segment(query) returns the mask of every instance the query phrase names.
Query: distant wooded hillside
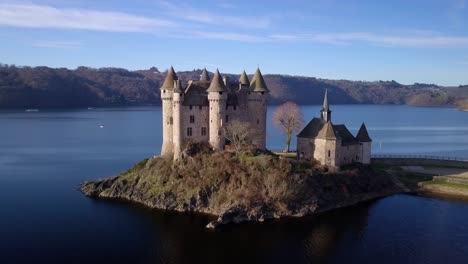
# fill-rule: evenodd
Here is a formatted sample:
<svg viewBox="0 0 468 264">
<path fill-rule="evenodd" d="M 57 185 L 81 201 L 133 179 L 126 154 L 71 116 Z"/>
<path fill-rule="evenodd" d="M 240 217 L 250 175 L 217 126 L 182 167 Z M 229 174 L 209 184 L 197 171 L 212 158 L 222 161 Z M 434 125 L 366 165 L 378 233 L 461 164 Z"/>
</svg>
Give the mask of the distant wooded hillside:
<svg viewBox="0 0 468 264">
<path fill-rule="evenodd" d="M 33 67 L 20 67 L 4 65 L 0 65 L 0 108 L 63 108 L 101 106 L 160 104 L 159 87 L 166 74 L 153 67 L 147 70 L 131 71 L 118 68 L 102 68 L 98 69 L 82 67 L 72 70 L 63 68 Z M 264 78 L 270 90 L 270 104 L 278 104 L 290 100 L 300 104 L 320 104 L 323 98 L 324 90 L 328 89 L 330 101 L 334 104 L 405 104 L 421 106 L 455 106 L 461 101 L 468 98 L 468 86 L 450 87 L 443 87 L 432 84 L 425 84 L 403 85 L 393 81 L 378 81 L 374 82 L 320 79 L 312 77 L 307 77 L 272 74 L 266 74 Z M 199 78 L 202 69 L 177 73 L 181 80 L 186 81 Z M 236 80 L 240 75 L 227 74 L 232 80 Z"/>
</svg>

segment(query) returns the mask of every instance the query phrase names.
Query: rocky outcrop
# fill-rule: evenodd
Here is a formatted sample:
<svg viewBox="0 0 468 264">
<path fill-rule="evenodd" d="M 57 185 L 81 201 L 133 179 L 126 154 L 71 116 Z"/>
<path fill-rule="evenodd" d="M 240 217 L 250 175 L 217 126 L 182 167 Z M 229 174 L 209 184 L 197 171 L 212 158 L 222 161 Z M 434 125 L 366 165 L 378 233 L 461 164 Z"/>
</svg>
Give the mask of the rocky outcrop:
<svg viewBox="0 0 468 264">
<path fill-rule="evenodd" d="M 299 217 L 354 204 L 359 202 L 405 191 L 395 178 L 382 172 L 376 172 L 369 167 L 357 166 L 340 172 L 328 173 L 325 169 L 306 162 L 291 160 L 268 154 L 235 156 L 229 153 L 199 154 L 174 163 L 171 159 L 158 157 L 140 162 L 131 169 L 117 176 L 91 182 L 84 182 L 79 189 L 86 195 L 93 198 L 120 199 L 136 202 L 152 208 L 183 212 L 193 212 L 209 214 L 218 218 L 208 224 L 207 228 L 214 228 L 224 224 L 251 221 L 264 221 L 270 219 L 290 217 Z"/>
</svg>

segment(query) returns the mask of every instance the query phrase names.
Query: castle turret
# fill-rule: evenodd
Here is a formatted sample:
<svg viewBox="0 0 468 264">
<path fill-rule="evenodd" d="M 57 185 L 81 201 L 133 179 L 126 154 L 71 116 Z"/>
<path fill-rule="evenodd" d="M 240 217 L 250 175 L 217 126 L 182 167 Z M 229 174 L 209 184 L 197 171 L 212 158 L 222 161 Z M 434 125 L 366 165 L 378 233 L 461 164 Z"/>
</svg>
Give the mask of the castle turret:
<svg viewBox="0 0 468 264">
<path fill-rule="evenodd" d="M 323 106 L 321 110 L 321 117 L 323 121 L 327 122 L 331 121 L 331 111 L 329 107 L 328 98 L 328 93 L 326 89 L 323 104 Z"/>
<path fill-rule="evenodd" d="M 244 70 L 241 75 L 239 81 L 239 90 L 248 89 L 250 85 L 250 82 L 248 77 L 245 71 L 246 70 Z"/>
<path fill-rule="evenodd" d="M 210 78 L 206 69 L 207 68 L 204 68 L 201 75 L 200 76 L 200 81 L 210 81 Z"/>
<path fill-rule="evenodd" d="M 174 85 L 174 81 L 178 79 L 176 74 L 172 66 L 168 69 L 166 77 L 160 89 L 161 90 L 162 110 L 163 143 L 162 144 L 161 155 L 167 155 L 173 153 L 173 120 L 172 101 Z"/>
<path fill-rule="evenodd" d="M 356 138 L 359 142 L 361 154 L 360 161 L 364 164 L 370 164 L 371 158 L 371 148 L 372 140 L 369 135 L 366 127 L 364 123 L 363 122 L 356 136 Z"/>
<path fill-rule="evenodd" d="M 183 112 L 182 107 L 184 99 L 184 93 L 181 84 L 181 80 L 174 80 L 173 101 L 173 145 L 174 159 L 178 159 L 180 157 L 182 150 L 183 146 L 183 127 L 182 123 L 183 119 Z"/>
<path fill-rule="evenodd" d="M 224 82 L 217 68 L 210 85 L 207 90 L 208 94 L 209 107 L 209 142 L 215 150 L 223 150 L 225 145 L 225 141 L 223 127 L 224 125 L 223 120 L 225 120 L 227 99 L 228 95 L 228 91 L 224 84 Z"/>
<path fill-rule="evenodd" d="M 269 90 L 267 87 L 259 68 L 258 67 L 250 83 L 250 86 L 248 98 L 248 110 L 251 114 L 251 119 L 252 117 L 251 124 L 256 133 L 256 135 L 253 141 L 254 145 L 261 149 L 266 149 L 266 123 L 267 103 Z"/>
</svg>

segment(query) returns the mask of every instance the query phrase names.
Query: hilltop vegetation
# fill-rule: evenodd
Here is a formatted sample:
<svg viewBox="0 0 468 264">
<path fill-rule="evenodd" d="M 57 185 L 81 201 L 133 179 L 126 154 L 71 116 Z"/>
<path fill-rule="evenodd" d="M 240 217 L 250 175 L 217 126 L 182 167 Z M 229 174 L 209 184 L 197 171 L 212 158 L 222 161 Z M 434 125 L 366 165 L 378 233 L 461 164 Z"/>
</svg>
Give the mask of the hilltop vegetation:
<svg viewBox="0 0 468 264">
<path fill-rule="evenodd" d="M 250 151 L 238 155 L 228 152 L 213 153 L 207 148 L 197 146 L 189 151 L 185 151 L 186 155 L 184 159 L 174 162 L 171 157 L 157 157 L 141 161 L 129 170 L 111 178 L 85 183 L 80 188 L 87 195 L 92 197 L 124 199 L 144 204 L 150 207 L 185 212 L 199 212 L 219 216 L 214 225 L 231 222 L 252 221 L 261 221 L 265 219 L 307 215 L 333 208 L 345 206 L 365 200 L 403 191 L 392 177 L 384 173 L 377 173 L 369 167 L 352 167 L 337 173 L 328 172 L 325 168 L 313 163 L 284 158 L 269 153 Z"/>
<path fill-rule="evenodd" d="M 85 67 L 79 67 L 74 70 L 59 68 L 55 69 L 46 67 L 19 67 L 4 65 L 0 65 L 0 108 L 44 108 L 133 105 L 160 104 L 159 88 L 164 78 L 165 74 L 154 67 L 147 70 L 133 71 L 117 68 L 103 68 L 97 69 Z M 270 104 L 279 104 L 291 99 L 299 104 L 320 104 L 323 96 L 324 90 L 328 88 L 330 100 L 337 104 L 405 104 L 421 106 L 454 106 L 462 100 L 468 98 L 468 86 L 452 87 L 442 87 L 432 84 L 425 84 L 403 85 L 393 81 L 379 81 L 373 82 L 320 79 L 316 78 L 273 74 L 263 76 L 270 90 Z M 177 73 L 181 80 L 186 81 L 199 78 L 201 70 L 196 70 Z M 238 79 L 239 75 L 228 75 L 233 80 Z"/>
</svg>

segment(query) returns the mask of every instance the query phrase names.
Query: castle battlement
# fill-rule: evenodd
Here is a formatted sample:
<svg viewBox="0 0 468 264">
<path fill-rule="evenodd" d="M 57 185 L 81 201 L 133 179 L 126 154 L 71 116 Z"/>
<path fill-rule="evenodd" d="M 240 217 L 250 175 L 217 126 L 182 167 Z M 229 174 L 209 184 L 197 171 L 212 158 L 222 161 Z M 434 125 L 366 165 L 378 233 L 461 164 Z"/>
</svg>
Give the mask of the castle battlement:
<svg viewBox="0 0 468 264">
<path fill-rule="evenodd" d="M 244 70 L 237 82 L 231 82 L 226 76 L 222 77 L 217 69 L 211 79 L 206 69 L 203 70 L 199 80 L 190 80 L 184 87 L 171 66 L 161 87 L 163 136 L 161 155 L 174 155 L 175 160 L 179 157 L 185 145 L 190 142 L 207 142 L 216 150 L 224 150 L 226 143 L 223 127 L 228 123 L 237 120 L 249 123 L 255 137 L 252 143 L 257 147 L 262 149 L 266 148 L 266 121 L 268 90 L 262 75 L 258 67 L 251 82 Z"/>
</svg>

